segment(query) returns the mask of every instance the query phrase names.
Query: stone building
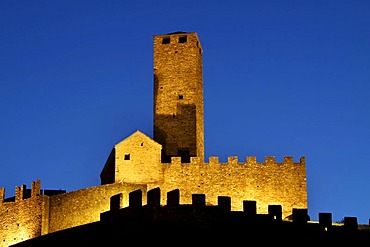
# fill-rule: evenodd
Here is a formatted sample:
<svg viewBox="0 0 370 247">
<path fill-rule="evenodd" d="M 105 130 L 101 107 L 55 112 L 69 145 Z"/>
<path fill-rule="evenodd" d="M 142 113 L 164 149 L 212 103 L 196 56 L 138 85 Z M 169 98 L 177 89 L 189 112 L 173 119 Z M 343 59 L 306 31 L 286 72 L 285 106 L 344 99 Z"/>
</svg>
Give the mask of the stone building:
<svg viewBox="0 0 370 247">
<path fill-rule="evenodd" d="M 100 215 L 110 209 L 110 199 L 120 193 L 119 207 L 129 206 L 129 193 L 138 190 L 143 191 L 142 203 L 146 203 L 146 192 L 160 187 L 161 204 L 166 205 L 168 191 L 180 190 L 179 204 L 192 204 L 192 194 L 203 194 L 207 198 L 206 205 L 218 205 L 218 196 L 226 196 L 230 198 L 230 210 L 235 211 L 243 210 L 243 201 L 248 200 L 256 201 L 257 214 L 267 214 L 269 205 L 280 205 L 282 209 L 282 219 L 290 219 L 293 209 L 308 209 L 305 156 L 295 162 L 292 157 L 286 156 L 281 162 L 277 162 L 273 156 L 266 156 L 263 162 L 257 162 L 256 156 L 246 156 L 243 160 L 230 155 L 227 162 L 219 162 L 218 157 L 211 157 L 206 161 L 204 155 L 204 114 L 202 56 L 203 50 L 196 32 L 177 32 L 153 36 L 154 46 L 154 125 L 152 138 L 138 130 L 115 145 L 109 155 L 100 175 L 101 185 L 69 192 L 41 190 L 40 180 L 33 181 L 31 191 L 24 185 L 16 188 L 16 197 L 4 198 L 5 190 L 0 188 L 0 246 L 7 246 L 40 236 L 99 221 Z"/>
</svg>

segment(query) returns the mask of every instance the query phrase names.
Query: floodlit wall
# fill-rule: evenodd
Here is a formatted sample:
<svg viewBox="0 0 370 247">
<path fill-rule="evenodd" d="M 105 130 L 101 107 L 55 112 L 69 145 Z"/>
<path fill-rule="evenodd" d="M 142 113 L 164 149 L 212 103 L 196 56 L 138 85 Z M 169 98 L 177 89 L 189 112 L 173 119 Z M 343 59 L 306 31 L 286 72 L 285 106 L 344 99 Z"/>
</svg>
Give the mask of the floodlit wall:
<svg viewBox="0 0 370 247">
<path fill-rule="evenodd" d="M 32 183 L 31 195 L 26 195 L 26 185 L 16 186 L 16 188 L 14 200 L 4 201 L 5 189 L 0 187 L 0 246 L 7 246 L 32 238 L 39 236 L 46 230 L 44 227 L 43 223 L 47 223 L 48 210 L 49 200 L 49 196 L 40 195 L 40 181 L 38 180 Z"/>
<path fill-rule="evenodd" d="M 146 135 L 139 131 L 137 131 L 116 145 L 115 146 L 114 158 L 115 166 L 115 182 L 135 183 L 146 184 L 155 182 L 162 179 L 161 154 L 161 145 L 156 142 Z"/>
<path fill-rule="evenodd" d="M 25 184 L 16 188 L 15 198 L 4 199 L 5 192 L 5 188 L 0 188 L 0 247 L 4 247 L 53 232 L 97 221 L 99 221 L 101 212 L 109 211 L 110 207 L 110 199 L 113 195 L 122 194 L 122 206 L 128 206 L 128 194 L 132 191 L 140 189 L 146 196 L 146 185 L 118 183 L 98 186 L 50 196 L 40 194 L 40 180 L 37 181 L 32 183 L 32 187 L 31 194 L 28 195 Z M 143 202 L 147 200 L 143 197 Z"/>
<path fill-rule="evenodd" d="M 109 210 L 110 206 L 110 197 L 121 192 L 123 195 L 123 206 L 128 206 L 128 193 L 134 190 L 141 189 L 144 193 L 146 190 L 146 185 L 137 185 L 122 183 L 113 183 L 115 184 L 110 184 L 92 187 L 54 196 L 50 200 L 50 221 L 49 232 L 53 232 L 92 222 L 98 221 L 101 213 Z"/>
<path fill-rule="evenodd" d="M 217 196 L 230 196 L 232 201 L 232 210 L 239 211 L 243 209 L 242 200 L 252 200 L 257 201 L 257 212 L 261 214 L 267 213 L 268 205 L 281 205 L 283 209 L 283 217 L 288 217 L 291 213 L 293 208 L 307 208 L 307 196 L 306 175 L 305 158 L 301 157 L 299 162 L 294 162 L 292 157 L 284 157 L 283 162 L 276 162 L 274 157 L 265 157 L 265 162 L 257 162 L 256 157 L 252 156 L 246 158 L 245 162 L 239 162 L 237 157 L 229 157 L 227 163 L 220 163 L 217 157 L 210 157 L 209 163 L 204 163 L 198 158 L 191 158 L 191 163 L 180 163 L 180 158 L 173 157 L 171 164 L 164 164 L 164 182 L 160 185 L 162 196 L 162 204 L 166 204 L 166 192 L 176 189 L 180 189 L 180 204 L 191 204 L 191 195 L 200 193 L 207 195 L 207 205 L 217 205 Z"/>
</svg>

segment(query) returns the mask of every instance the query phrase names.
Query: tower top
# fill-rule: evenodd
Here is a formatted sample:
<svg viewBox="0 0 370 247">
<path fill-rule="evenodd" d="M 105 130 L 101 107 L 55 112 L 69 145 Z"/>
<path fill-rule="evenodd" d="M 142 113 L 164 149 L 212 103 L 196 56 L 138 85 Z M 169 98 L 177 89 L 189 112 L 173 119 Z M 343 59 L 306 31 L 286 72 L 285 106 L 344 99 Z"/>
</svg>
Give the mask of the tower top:
<svg viewBox="0 0 370 247">
<path fill-rule="evenodd" d="M 200 48 L 200 51 L 203 52 L 203 50 L 197 33 L 195 32 L 191 32 L 178 31 L 174 32 L 170 32 L 172 33 L 153 35 L 154 40 L 156 38 L 160 38 L 164 39 L 164 43 L 163 41 L 162 44 L 167 44 L 171 43 L 170 41 L 170 37 L 177 37 L 175 38 L 179 40 L 179 43 L 182 43 L 184 40 L 186 43 L 186 38 L 187 36 L 191 36 L 195 37 L 197 47 Z M 168 37 L 168 39 L 165 38 Z M 169 43 L 166 43 L 167 42 Z"/>
</svg>

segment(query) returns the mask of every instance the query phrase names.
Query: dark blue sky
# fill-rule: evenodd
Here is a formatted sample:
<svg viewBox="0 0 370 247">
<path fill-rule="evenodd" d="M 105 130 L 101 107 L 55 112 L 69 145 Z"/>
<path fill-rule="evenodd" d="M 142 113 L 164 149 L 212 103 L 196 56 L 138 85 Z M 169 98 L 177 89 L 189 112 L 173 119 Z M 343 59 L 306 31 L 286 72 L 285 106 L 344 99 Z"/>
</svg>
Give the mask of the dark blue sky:
<svg viewBox="0 0 370 247">
<path fill-rule="evenodd" d="M 138 129 L 152 137 L 153 123 L 153 35 L 180 31 L 197 32 L 204 50 L 203 61 L 205 120 L 205 141 L 206 157 L 218 156 L 221 161 L 226 161 L 228 156 L 238 156 L 242 162 L 248 156 L 256 156 L 261 163 L 265 156 L 275 156 L 276 161 L 281 162 L 284 156 L 292 156 L 297 163 L 302 155 L 306 157 L 309 212 L 311 219 L 317 220 L 319 212 L 332 212 L 334 221 L 339 221 L 346 216 L 357 216 L 359 223 L 367 224 L 370 216 L 370 2 L 365 0 L 275 1 L 260 0 L 226 1 L 94 1 L 25 1 L 3 0 L 0 4 L 0 152 L 1 161 L 0 187 L 5 187 L 7 197 L 14 195 L 15 187 L 24 184 L 30 187 L 32 181 L 40 178 L 42 189 L 63 189 L 71 191 L 100 184 L 100 173 L 113 146 Z"/>
</svg>

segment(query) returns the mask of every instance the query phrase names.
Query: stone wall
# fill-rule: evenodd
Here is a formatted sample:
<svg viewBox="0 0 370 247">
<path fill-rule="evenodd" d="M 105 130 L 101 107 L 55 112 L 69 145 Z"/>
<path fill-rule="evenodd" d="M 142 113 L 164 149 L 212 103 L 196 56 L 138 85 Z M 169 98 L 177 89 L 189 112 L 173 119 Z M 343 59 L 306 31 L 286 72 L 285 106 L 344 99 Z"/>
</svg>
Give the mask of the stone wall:
<svg viewBox="0 0 370 247">
<path fill-rule="evenodd" d="M 29 239 L 53 232 L 98 221 L 102 212 L 109 211 L 111 197 L 117 194 L 122 194 L 122 206 L 125 207 L 129 206 L 128 194 L 133 191 L 140 189 L 146 196 L 147 186 L 145 185 L 118 183 L 97 186 L 65 193 L 58 194 L 51 196 L 44 195 L 40 193 L 40 181 L 33 182 L 32 190 L 29 195 L 26 192 L 26 185 L 17 186 L 15 197 L 4 200 L 5 188 L 0 188 L 0 247 L 8 246 Z M 143 203 L 146 202 L 146 197 L 143 197 Z"/>
<path fill-rule="evenodd" d="M 35 237 L 40 236 L 44 230 L 43 226 L 43 222 L 47 221 L 46 217 L 48 217 L 48 208 L 49 198 L 48 196 L 40 195 L 40 180 L 33 182 L 32 190 L 30 195 L 26 195 L 26 185 L 18 186 L 16 187 L 15 196 L 9 200 L 4 200 L 5 189 L 1 187 L 0 210 L 0 246 L 7 246 Z"/>
<path fill-rule="evenodd" d="M 49 232 L 53 232 L 97 221 L 100 219 L 100 213 L 108 211 L 110 207 L 110 198 L 114 195 L 121 193 L 123 194 L 123 199 L 122 206 L 128 206 L 128 193 L 135 190 L 140 189 L 145 193 L 146 191 L 146 185 L 140 185 L 121 183 L 115 183 L 113 184 L 109 184 L 78 190 L 63 194 L 58 195 L 51 197 L 50 204 L 50 215 Z M 146 201 L 146 198 L 142 199 Z"/>
<path fill-rule="evenodd" d="M 161 156 L 161 145 L 156 142 L 140 131 L 136 131 L 124 140 L 115 145 L 114 159 L 115 165 L 115 182 L 122 182 L 135 184 L 139 183 L 144 184 L 155 182 L 162 179 Z"/>
<path fill-rule="evenodd" d="M 227 163 L 220 163 L 217 157 L 211 157 L 208 163 L 204 163 L 198 158 L 192 158 L 190 163 L 181 163 L 179 158 L 173 156 L 171 164 L 164 164 L 164 182 L 160 186 L 162 193 L 162 204 L 166 204 L 166 193 L 175 189 L 180 189 L 180 204 L 191 204 L 191 194 L 205 194 L 207 197 L 207 205 L 217 205 L 217 196 L 230 196 L 232 201 L 232 210 L 237 211 L 243 210 L 242 200 L 252 200 L 257 202 L 257 213 L 263 214 L 268 212 L 268 205 L 281 205 L 283 210 L 283 217 L 288 217 L 291 213 L 293 208 L 308 208 L 307 194 L 305 158 L 302 156 L 299 162 L 293 162 L 293 157 L 284 157 L 284 162 L 275 162 L 275 157 L 266 157 L 264 162 L 257 162 L 255 157 L 247 157 L 246 162 L 239 162 L 237 157 L 229 157 Z"/>
</svg>

